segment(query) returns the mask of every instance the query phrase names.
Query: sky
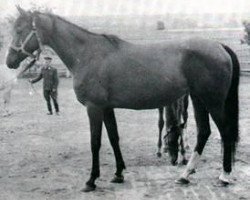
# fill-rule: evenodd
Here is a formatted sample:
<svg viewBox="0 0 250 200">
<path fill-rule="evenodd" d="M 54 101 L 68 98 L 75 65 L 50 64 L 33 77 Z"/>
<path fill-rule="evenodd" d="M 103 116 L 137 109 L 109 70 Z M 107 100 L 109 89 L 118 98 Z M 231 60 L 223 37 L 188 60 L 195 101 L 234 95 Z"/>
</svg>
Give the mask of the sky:
<svg viewBox="0 0 250 200">
<path fill-rule="evenodd" d="M 16 13 L 15 5 L 20 5 L 23 9 L 28 9 L 32 6 L 32 2 L 40 6 L 45 6 L 53 9 L 55 13 L 63 16 L 82 15 L 98 16 L 109 15 L 154 15 L 160 15 L 168 13 L 188 13 L 186 14 L 194 13 L 198 14 L 209 13 L 235 13 L 240 14 L 245 12 L 250 12 L 250 0 L 34 0 L 0 0 L 0 15 L 4 16 Z"/>
</svg>

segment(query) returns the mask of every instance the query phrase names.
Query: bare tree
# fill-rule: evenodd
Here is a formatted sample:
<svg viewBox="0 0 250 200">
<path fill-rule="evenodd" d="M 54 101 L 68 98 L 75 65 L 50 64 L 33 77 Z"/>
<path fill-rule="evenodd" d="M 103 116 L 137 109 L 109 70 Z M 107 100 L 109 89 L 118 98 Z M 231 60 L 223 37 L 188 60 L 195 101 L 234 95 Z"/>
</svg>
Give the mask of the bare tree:
<svg viewBox="0 0 250 200">
<path fill-rule="evenodd" d="M 47 13 L 53 13 L 54 8 L 51 8 L 50 6 L 50 8 L 45 5 L 37 5 L 37 4 L 32 2 L 31 5 L 31 9 L 29 10 L 34 11 L 39 11 Z"/>
<path fill-rule="evenodd" d="M 245 34 L 243 39 L 241 39 L 241 43 L 244 44 L 245 43 L 249 45 L 250 45 L 250 21 L 243 21 L 242 23 L 245 29 Z"/>
</svg>

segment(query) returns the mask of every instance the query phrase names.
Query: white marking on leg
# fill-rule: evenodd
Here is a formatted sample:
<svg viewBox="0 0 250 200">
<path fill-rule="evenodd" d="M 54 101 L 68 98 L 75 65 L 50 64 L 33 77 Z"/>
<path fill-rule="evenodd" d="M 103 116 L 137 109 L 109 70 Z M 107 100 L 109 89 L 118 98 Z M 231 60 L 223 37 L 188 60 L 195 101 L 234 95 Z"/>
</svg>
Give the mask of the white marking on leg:
<svg viewBox="0 0 250 200">
<path fill-rule="evenodd" d="M 219 177 L 219 181 L 220 180 L 224 182 L 229 183 L 230 181 L 230 173 L 223 171 Z"/>
<path fill-rule="evenodd" d="M 196 167 L 200 158 L 200 156 L 197 151 L 194 151 L 192 154 L 187 166 L 184 171 L 184 172 L 181 176 L 181 178 L 187 179 L 190 174 Z"/>
</svg>

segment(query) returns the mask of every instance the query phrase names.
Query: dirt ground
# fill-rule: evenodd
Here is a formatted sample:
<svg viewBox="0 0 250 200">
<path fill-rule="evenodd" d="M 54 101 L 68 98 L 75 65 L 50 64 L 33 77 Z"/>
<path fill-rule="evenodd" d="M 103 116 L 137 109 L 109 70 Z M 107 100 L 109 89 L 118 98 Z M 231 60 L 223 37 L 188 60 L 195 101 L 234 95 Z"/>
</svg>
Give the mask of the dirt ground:
<svg viewBox="0 0 250 200">
<path fill-rule="evenodd" d="M 100 159 L 101 163 L 101 176 L 97 182 L 97 191 L 85 194 L 81 191 L 89 177 L 91 162 L 89 126 L 85 108 L 78 103 L 73 92 L 71 79 L 61 79 L 59 89 L 59 100 L 61 111 L 61 116 L 47 116 L 45 103 L 42 96 L 41 83 L 35 85 L 37 92 L 33 96 L 29 96 L 29 84 L 24 80 L 20 80 L 14 89 L 11 109 L 12 115 L 8 117 L 0 117 L 1 122 L 0 127 L 0 200 L 78 200 L 115 199 L 119 200 L 132 199 L 168 199 L 172 200 L 185 199 L 225 199 L 229 200 L 242 199 L 250 199 L 250 137 L 249 133 L 250 123 L 250 77 L 242 77 L 240 88 L 240 127 L 241 141 L 240 141 L 233 173 L 233 183 L 227 187 L 220 187 L 216 181 L 221 171 L 221 150 L 219 134 L 212 122 L 212 134 L 205 149 L 196 173 L 191 178 L 191 185 L 183 187 L 173 183 L 183 170 L 184 166 L 171 167 L 167 154 L 160 158 L 156 158 L 157 128 L 157 121 L 158 115 L 157 110 L 138 111 L 117 109 L 116 113 L 120 136 L 120 143 L 126 165 L 124 184 L 112 184 L 110 181 L 115 171 L 115 163 L 113 153 L 104 129 Z M 195 123 L 193 119 L 193 112 L 190 105 L 187 133 L 192 147 L 195 142 Z M 192 150 L 188 150 L 189 157 Z"/>
</svg>

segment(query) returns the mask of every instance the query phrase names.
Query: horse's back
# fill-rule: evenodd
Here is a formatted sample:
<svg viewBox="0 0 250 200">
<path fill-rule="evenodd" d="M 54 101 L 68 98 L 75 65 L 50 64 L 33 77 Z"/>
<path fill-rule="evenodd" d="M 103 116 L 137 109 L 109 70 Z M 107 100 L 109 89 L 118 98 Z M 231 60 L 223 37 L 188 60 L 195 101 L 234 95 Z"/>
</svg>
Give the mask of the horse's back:
<svg viewBox="0 0 250 200">
<path fill-rule="evenodd" d="M 117 53 L 111 63 L 111 70 L 109 72 L 111 79 L 114 84 L 111 88 L 111 97 L 118 98 L 113 101 L 126 102 L 133 102 L 133 100 L 138 102 L 138 104 L 143 105 L 142 100 L 146 101 L 153 106 L 152 101 L 158 104 L 170 103 L 175 99 L 181 96 L 192 87 L 200 87 L 200 90 L 208 91 L 210 86 L 216 89 L 217 85 L 224 85 L 224 89 L 227 90 L 231 75 L 231 59 L 220 43 L 210 40 L 198 38 L 189 39 L 176 41 L 161 44 L 145 45 L 147 46 L 139 45 L 131 46 L 120 50 L 120 53 Z M 162 101 L 157 103 L 156 99 Z M 223 91 L 219 91 L 217 92 L 226 93 Z"/>
<path fill-rule="evenodd" d="M 137 109 L 152 108 L 157 108 L 161 105 L 165 105 L 179 97 L 187 90 L 186 80 L 181 70 L 181 66 L 183 58 L 182 52 L 165 50 L 156 46 L 135 46 L 120 50 L 120 52 L 113 55 L 107 62 L 107 72 L 110 84 L 109 87 L 109 99 L 113 102 L 114 106 L 123 107 L 129 107 Z"/>
</svg>

